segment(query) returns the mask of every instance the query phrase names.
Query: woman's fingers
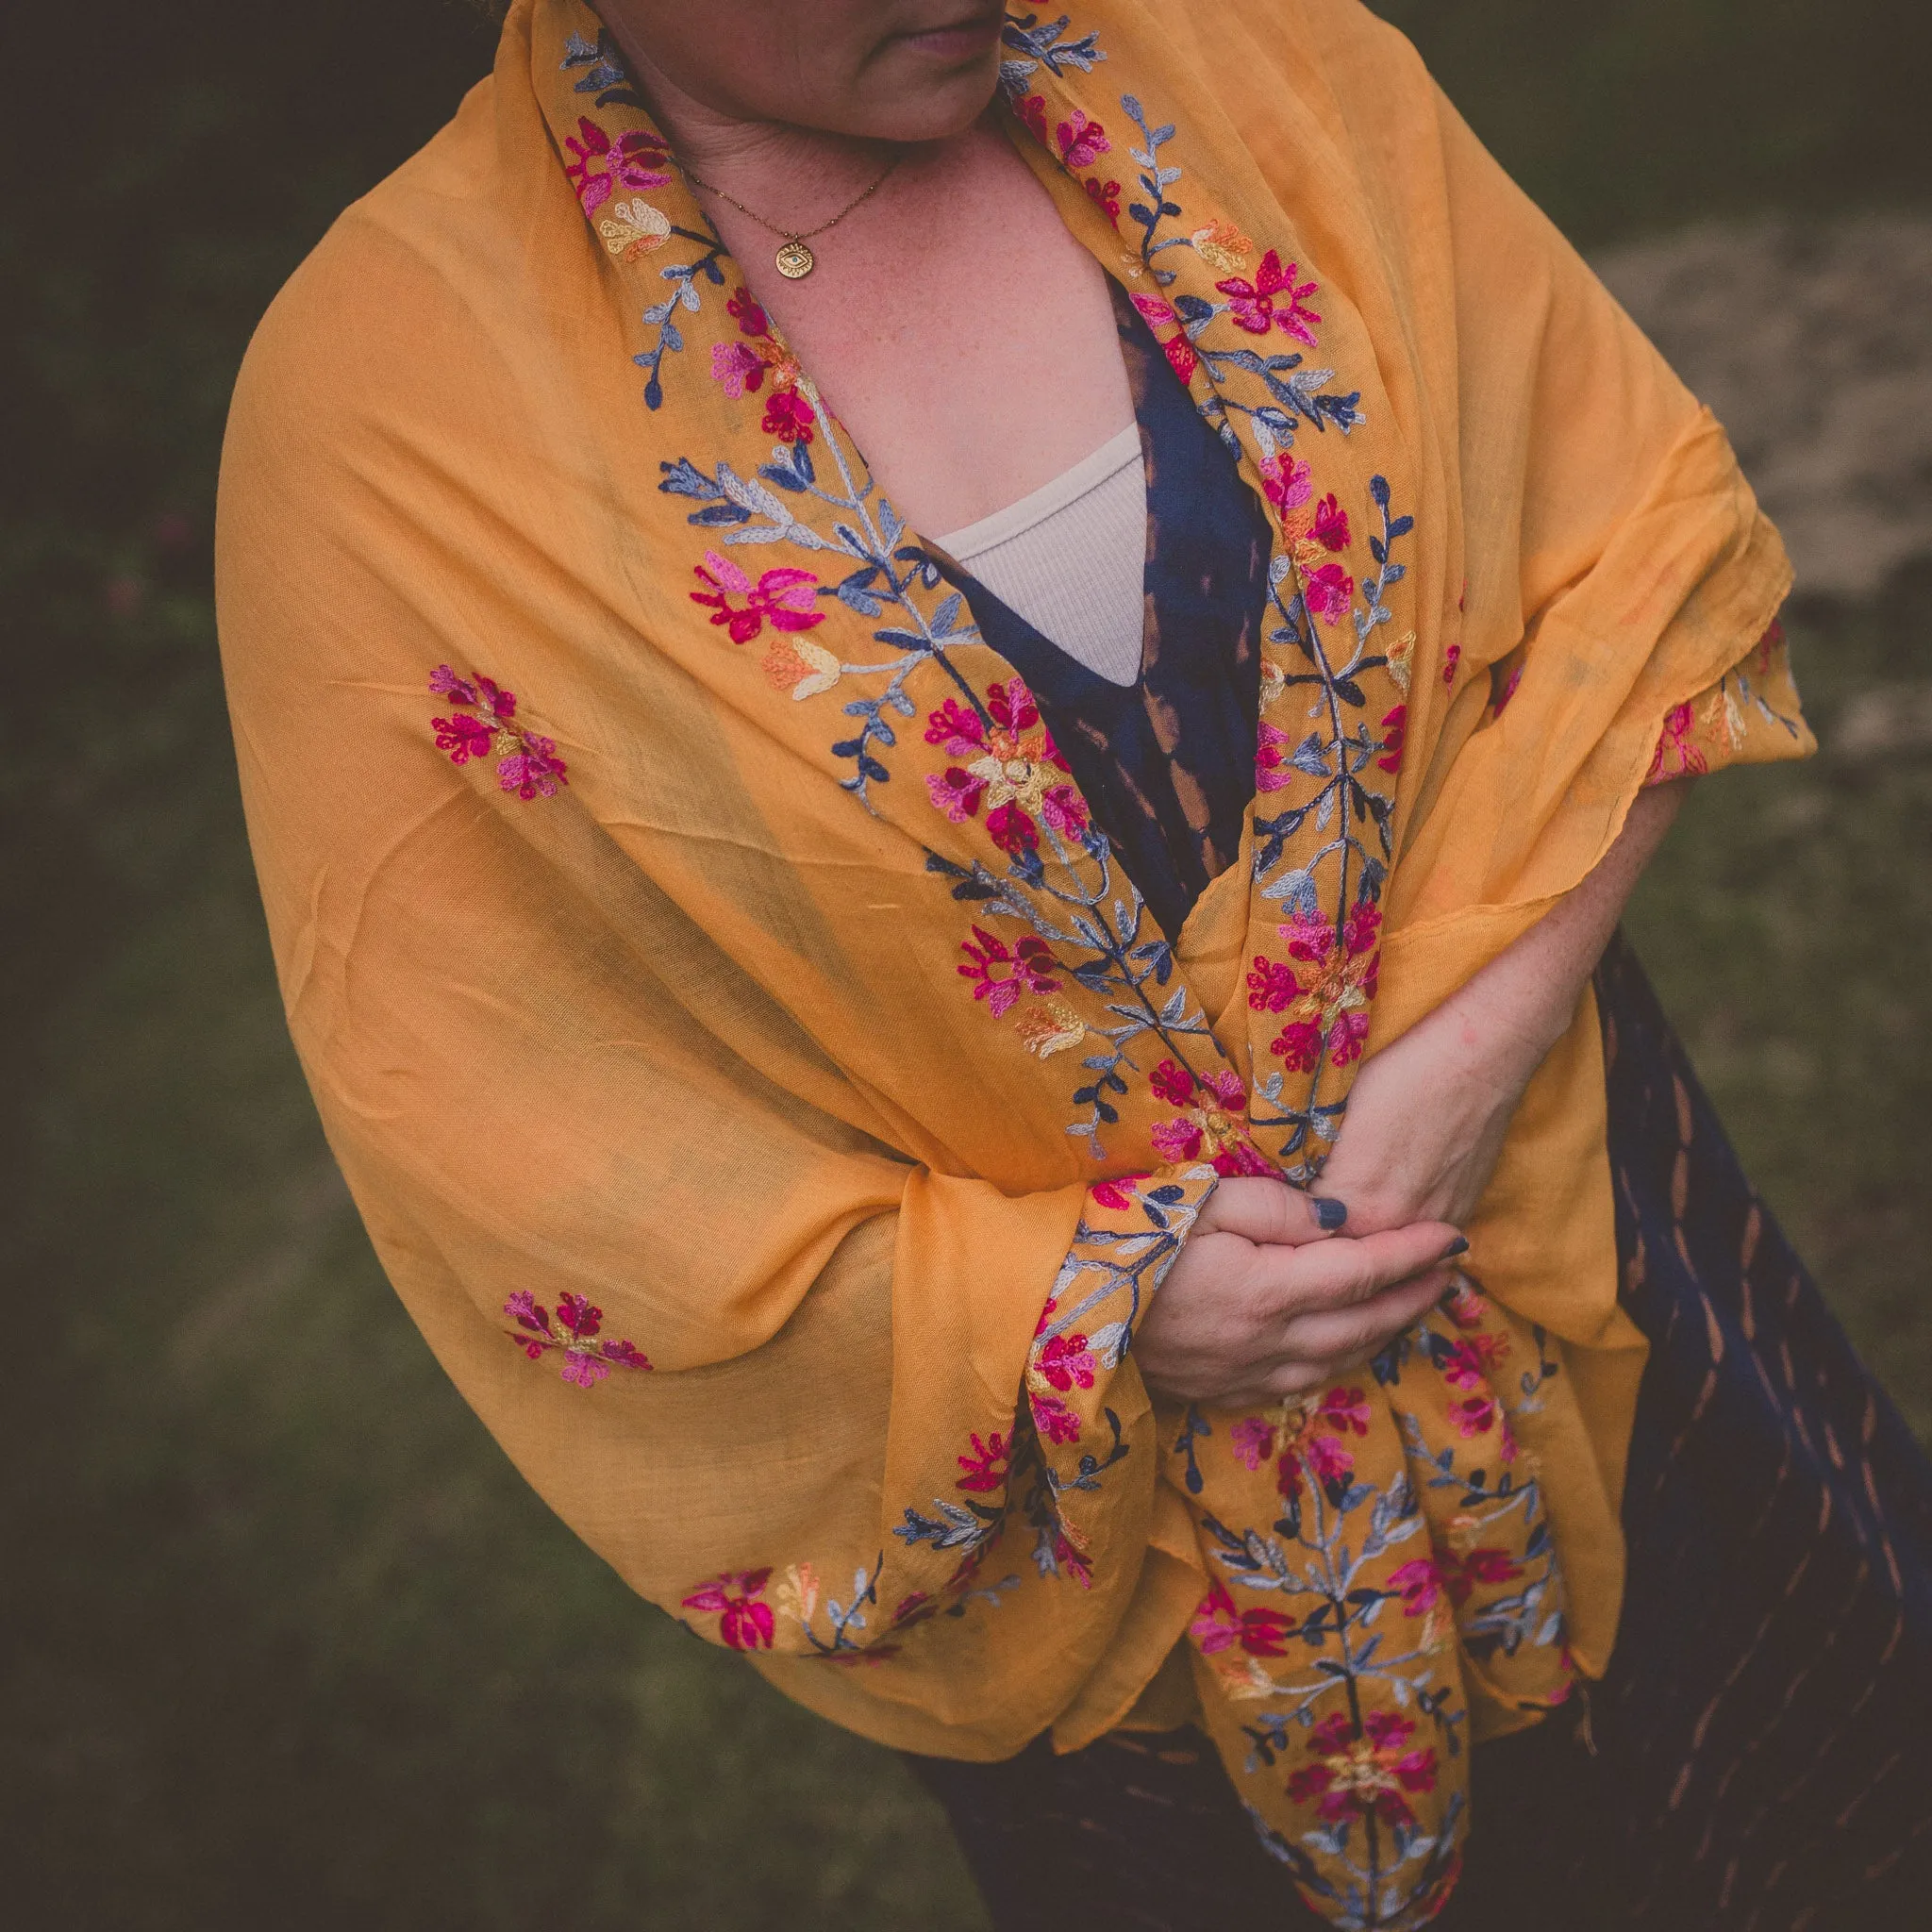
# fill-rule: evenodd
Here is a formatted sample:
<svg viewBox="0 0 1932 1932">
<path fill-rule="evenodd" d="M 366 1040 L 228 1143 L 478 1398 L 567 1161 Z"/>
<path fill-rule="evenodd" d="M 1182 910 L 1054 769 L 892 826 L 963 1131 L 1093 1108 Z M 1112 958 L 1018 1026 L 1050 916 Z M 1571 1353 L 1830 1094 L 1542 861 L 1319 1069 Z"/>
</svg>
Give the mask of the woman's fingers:
<svg viewBox="0 0 1932 1932">
<path fill-rule="evenodd" d="M 1302 1362 L 1323 1369 L 1324 1377 L 1338 1372 L 1341 1363 L 1371 1357 L 1429 1310 L 1450 1286 L 1453 1277 L 1449 1270 L 1437 1267 L 1411 1280 L 1390 1288 L 1365 1301 L 1344 1308 L 1304 1315 L 1290 1321 L 1283 1330 L 1278 1353 L 1284 1362 Z"/>
<path fill-rule="evenodd" d="M 1251 1365 L 1241 1375 L 1240 1386 L 1211 1399 L 1229 1406 L 1266 1406 L 1309 1394 L 1366 1367 L 1385 1346 L 1427 1312 L 1453 1282 L 1453 1271 L 1440 1268 L 1387 1290 L 1360 1305 L 1342 1310 L 1299 1318 L 1287 1324 L 1280 1347 L 1267 1363 Z"/>
<path fill-rule="evenodd" d="M 1348 1209 L 1339 1198 L 1311 1195 L 1273 1178 L 1234 1176 L 1221 1180 L 1196 1224 L 1197 1232 L 1223 1231 L 1236 1234 L 1257 1245 L 1292 1247 L 1329 1239 L 1345 1225 Z"/>
<path fill-rule="evenodd" d="M 1257 1249 L 1251 1261 L 1248 1287 L 1257 1313 L 1266 1308 L 1284 1320 L 1356 1307 L 1465 1251 L 1467 1243 L 1450 1224 L 1430 1222 L 1355 1239 L 1338 1239 L 1293 1248 Z"/>
</svg>

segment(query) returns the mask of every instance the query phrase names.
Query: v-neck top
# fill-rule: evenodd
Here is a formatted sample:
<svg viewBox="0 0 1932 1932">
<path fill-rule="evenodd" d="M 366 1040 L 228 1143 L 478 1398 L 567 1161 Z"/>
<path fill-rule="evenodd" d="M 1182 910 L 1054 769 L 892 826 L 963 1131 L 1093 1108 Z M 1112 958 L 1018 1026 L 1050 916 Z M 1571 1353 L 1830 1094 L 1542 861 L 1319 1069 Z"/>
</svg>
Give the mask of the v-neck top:
<svg viewBox="0 0 1932 1932">
<path fill-rule="evenodd" d="M 1094 451 L 1039 489 L 974 524 L 933 540 L 947 555 L 1067 654 L 1116 685 L 1132 685 L 1139 677 L 1142 652 L 1146 497 L 1141 430 L 1131 422 Z"/>
<path fill-rule="evenodd" d="M 965 596 L 983 637 L 1020 672 L 1109 844 L 1166 935 L 1174 940 L 1207 885 L 1233 861 L 1254 791 L 1261 653 L 1272 527 L 1264 506 L 1241 477 L 1235 456 L 1206 421 L 1127 295 L 1113 285 L 1116 322 L 1139 431 L 1145 491 L 1140 674 L 1131 684 L 1114 683 L 1060 647 L 954 555 L 935 560 Z"/>
</svg>

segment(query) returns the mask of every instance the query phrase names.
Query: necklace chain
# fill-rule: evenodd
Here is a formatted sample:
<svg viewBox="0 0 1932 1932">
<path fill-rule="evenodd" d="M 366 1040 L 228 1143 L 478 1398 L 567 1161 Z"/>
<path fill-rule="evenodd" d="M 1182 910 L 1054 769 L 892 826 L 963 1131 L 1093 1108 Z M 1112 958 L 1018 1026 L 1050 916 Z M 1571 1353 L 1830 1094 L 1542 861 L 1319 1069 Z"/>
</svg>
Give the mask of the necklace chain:
<svg viewBox="0 0 1932 1932">
<path fill-rule="evenodd" d="M 809 273 L 816 259 L 805 243 L 811 238 L 826 233 L 876 193 L 898 165 L 904 155 L 895 153 L 876 177 L 850 202 L 824 223 L 805 230 L 793 230 L 771 221 L 724 190 L 698 175 L 684 163 L 678 163 L 689 183 L 719 196 L 756 223 L 782 238 L 786 245 L 777 254 L 777 268 L 790 279 L 797 279 Z"/>
</svg>

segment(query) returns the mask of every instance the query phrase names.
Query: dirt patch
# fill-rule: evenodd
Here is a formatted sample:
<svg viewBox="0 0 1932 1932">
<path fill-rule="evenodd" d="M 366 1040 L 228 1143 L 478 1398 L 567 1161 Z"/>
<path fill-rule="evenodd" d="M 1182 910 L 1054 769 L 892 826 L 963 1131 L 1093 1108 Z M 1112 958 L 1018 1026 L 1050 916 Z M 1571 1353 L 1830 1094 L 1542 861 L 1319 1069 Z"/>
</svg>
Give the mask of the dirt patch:
<svg viewBox="0 0 1932 1932">
<path fill-rule="evenodd" d="M 1790 549 L 1802 591 L 1854 596 L 1871 595 L 1903 562 L 1932 552 L 1932 214 L 1870 215 L 1828 224 L 1784 221 L 1705 226 L 1598 254 L 1593 262 L 1608 286 L 1730 432 L 1747 474 Z"/>
</svg>

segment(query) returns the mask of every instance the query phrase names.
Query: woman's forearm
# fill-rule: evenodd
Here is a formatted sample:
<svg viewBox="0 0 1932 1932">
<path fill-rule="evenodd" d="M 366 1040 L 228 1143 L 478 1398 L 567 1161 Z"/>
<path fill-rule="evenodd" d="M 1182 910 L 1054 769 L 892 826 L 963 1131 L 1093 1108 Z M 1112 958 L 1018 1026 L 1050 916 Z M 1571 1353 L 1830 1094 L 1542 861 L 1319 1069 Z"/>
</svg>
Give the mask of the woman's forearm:
<svg viewBox="0 0 1932 1932">
<path fill-rule="evenodd" d="M 1527 931 L 1450 999 L 1433 1019 L 1453 1024 L 1452 1037 L 1500 1083 L 1523 1085 L 1570 1024 L 1580 993 L 1617 924 L 1638 881 L 1682 807 L 1690 781 L 1677 781 L 1641 791 L 1631 806 L 1623 830 L 1597 866 Z"/>
</svg>

